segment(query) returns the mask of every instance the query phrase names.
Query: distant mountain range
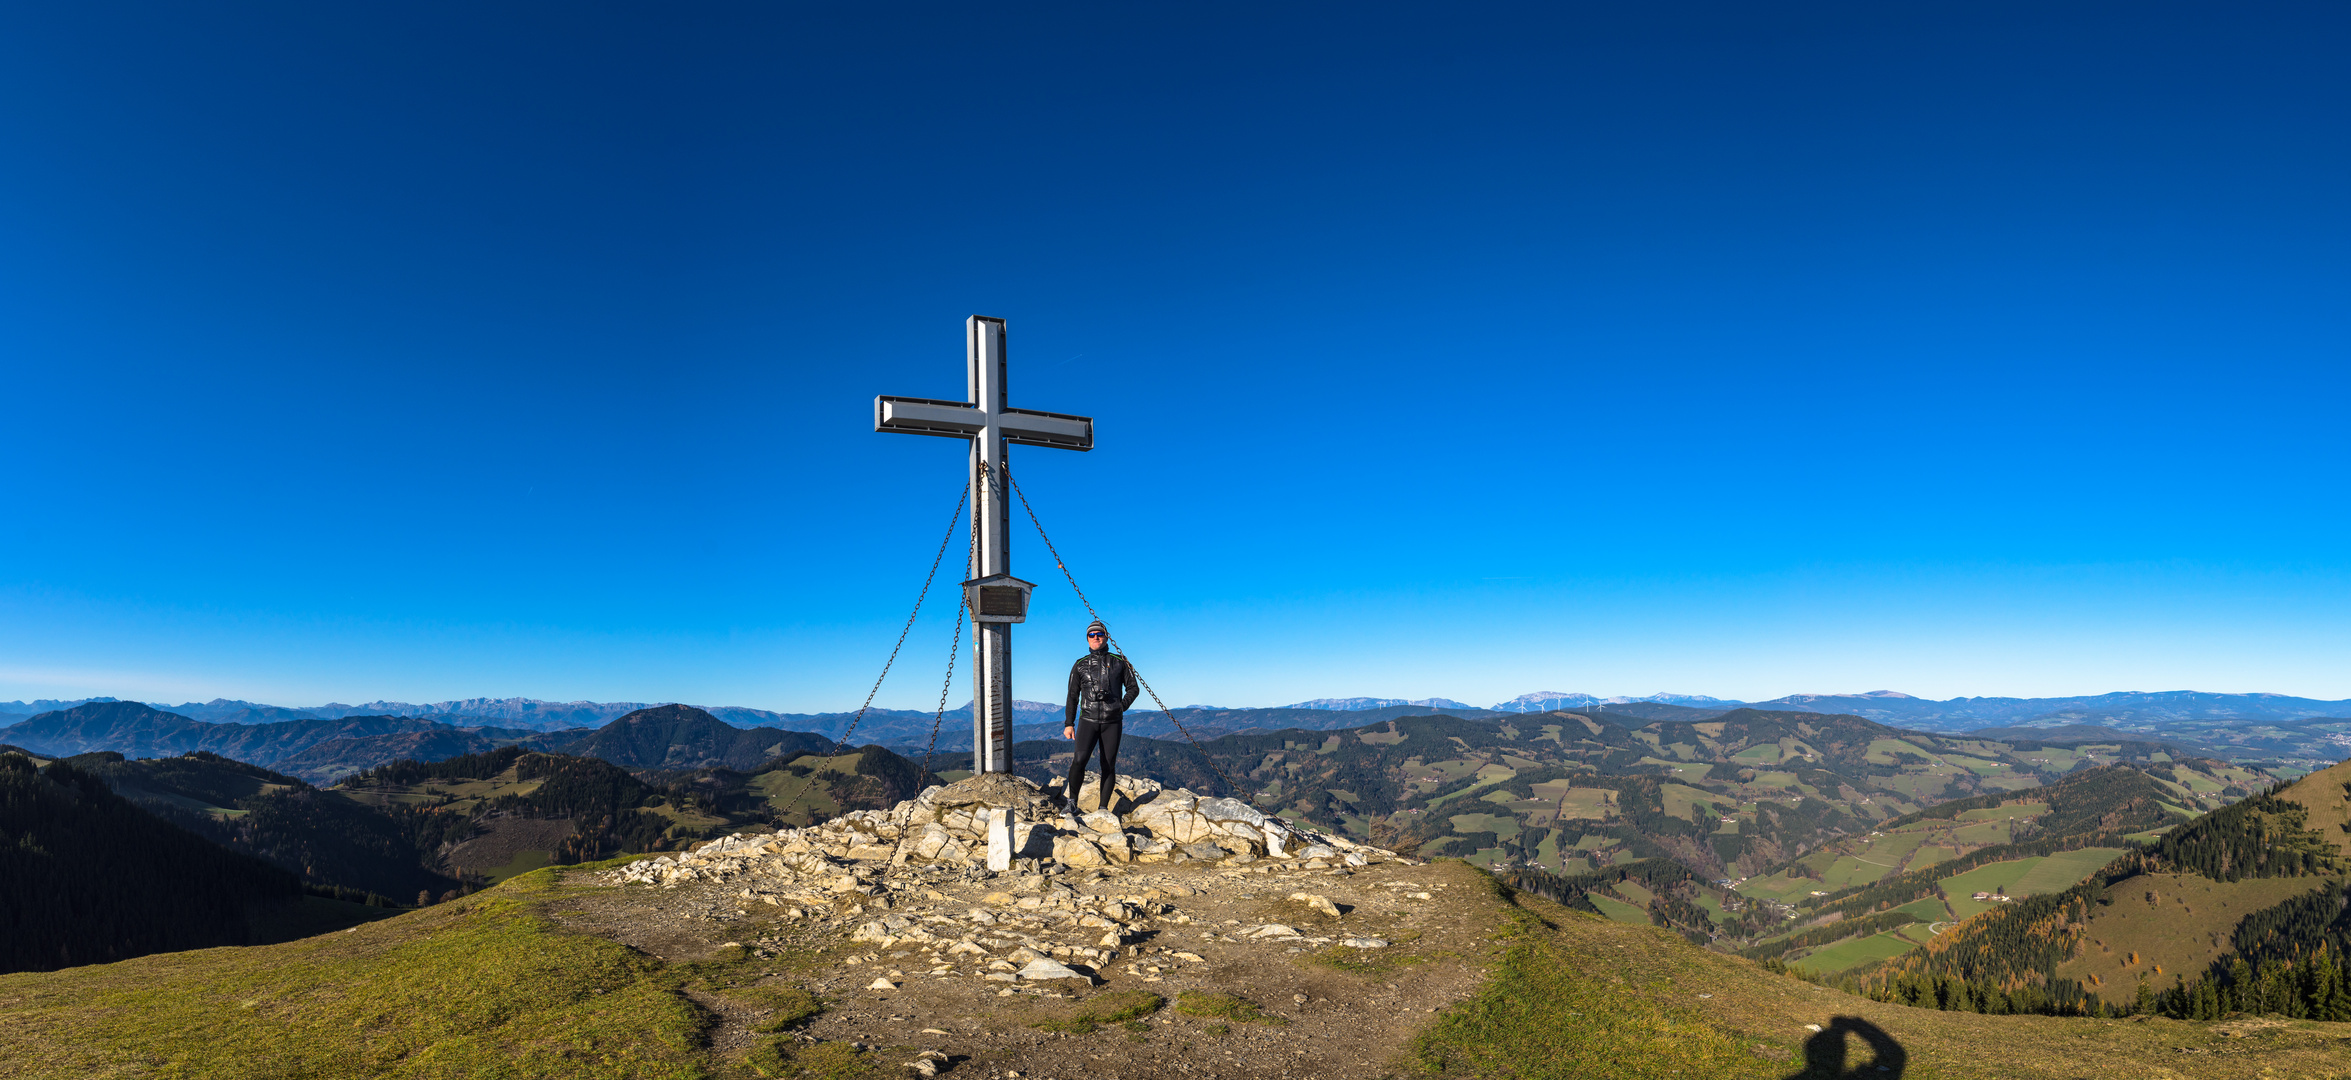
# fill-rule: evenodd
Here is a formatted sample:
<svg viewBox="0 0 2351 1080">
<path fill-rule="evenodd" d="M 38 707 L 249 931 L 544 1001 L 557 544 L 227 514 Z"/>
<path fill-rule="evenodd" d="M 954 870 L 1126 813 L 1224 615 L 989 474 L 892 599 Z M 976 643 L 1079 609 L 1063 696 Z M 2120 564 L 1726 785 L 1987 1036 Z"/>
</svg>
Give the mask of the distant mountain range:
<svg viewBox="0 0 2351 1080">
<path fill-rule="evenodd" d="M 1700 722 L 1738 708 L 1860 716 L 1889 726 L 1941 734 L 1996 730 L 1997 737 L 2079 742 L 2119 738 L 2166 741 L 2229 760 L 2335 760 L 2351 749 L 2351 737 L 2340 718 L 2351 717 L 2351 700 L 2332 701 L 2263 693 L 2135 692 L 2060 698 L 1964 697 L 1938 701 L 1885 690 L 1847 695 L 1800 694 L 1748 704 L 1700 695 L 1661 693 L 1635 698 L 1540 690 L 1482 709 L 1451 699 L 1321 698 L 1276 708 L 1184 707 L 1171 717 L 1149 708 L 1128 714 L 1129 733 L 1171 739 L 1284 729 L 1341 730 L 1413 715 L 1448 715 L 1471 719 L 1549 711 L 1577 711 L 1627 724 L 1659 720 Z M 519 743 L 551 748 L 657 704 L 476 698 L 421 705 L 386 701 L 295 708 L 229 699 L 158 707 L 95 697 L 78 701 L 0 702 L 0 740 L 67 754 L 103 750 L 150 757 L 202 749 L 314 779 L 330 779 L 404 745 L 419 754 L 472 753 Z M 874 708 L 865 712 L 788 713 L 737 706 L 692 707 L 735 729 L 798 732 L 853 744 L 952 750 L 969 746 L 970 707 L 963 703 L 944 713 Z M 1058 739 L 1063 708 L 1054 702 L 1015 701 L 1015 739 Z M 740 749 L 709 748 L 719 761 L 753 753 L 748 742 Z M 132 712 L 86 713 L 95 706 L 137 706 Z"/>
<path fill-rule="evenodd" d="M 1179 716 L 1281 711 L 1360 712 L 1401 707 L 1421 708 L 1451 715 L 1540 712 L 1660 704 L 1696 709 L 1744 708 L 1845 714 L 1935 732 L 1958 732 L 1998 726 L 2100 725 L 2127 731 L 2162 721 L 2232 719 L 2287 721 L 2351 715 L 2351 700 L 2322 700 L 2267 693 L 2224 694 L 2197 691 L 2131 692 L 2052 698 L 1962 697 L 1939 701 L 1886 690 L 1850 694 L 1796 694 L 1758 703 L 1671 692 L 1632 697 L 1538 690 L 1483 709 L 1449 698 L 1400 699 L 1368 697 L 1320 698 L 1271 709 L 1188 706 L 1177 710 Z M 154 708 L 204 722 L 246 724 L 369 716 L 423 719 L 451 725 L 550 731 L 601 726 L 621 716 L 667 702 L 555 702 L 524 698 L 475 698 L 424 704 L 385 701 L 290 707 L 227 699 L 177 704 L 149 703 Z M 857 714 L 850 712 L 788 713 L 738 706 L 695 706 L 736 727 L 775 727 L 840 737 Z M 916 731 L 927 734 L 936 714 L 921 710 L 871 709 L 858 730 L 893 743 Z M 69 700 L 0 701 L 0 729 L 37 714 L 115 698 L 101 697 Z M 1058 726 L 1061 708 L 1059 703 L 1015 701 L 1016 725 Z M 969 719 L 968 702 L 953 705 L 940 721 L 942 730 Z"/>
<path fill-rule="evenodd" d="M 201 750 L 256 765 L 279 766 L 306 779 L 332 779 L 355 769 L 301 768 L 305 764 L 324 764 L 315 748 L 332 743 L 381 748 L 397 758 L 399 750 L 471 752 L 524 743 L 536 748 L 577 739 L 586 732 L 551 733 L 485 726 L 456 726 L 423 719 L 387 716 L 350 716 L 334 719 L 313 718 L 253 724 L 206 722 L 132 701 L 95 701 L 40 714 L 8 728 L 6 741 L 46 755 L 62 757 L 109 750 L 135 758 L 161 758 Z"/>
<path fill-rule="evenodd" d="M 1428 708 L 1471 709 L 1476 708 L 1463 702 L 1440 697 L 1415 700 L 1363 697 L 1324 698 L 1295 703 L 1283 708 L 1341 711 L 1360 711 L 1400 706 L 1411 706 Z M 1199 708 L 1216 709 L 1212 706 L 1200 706 Z"/>
</svg>

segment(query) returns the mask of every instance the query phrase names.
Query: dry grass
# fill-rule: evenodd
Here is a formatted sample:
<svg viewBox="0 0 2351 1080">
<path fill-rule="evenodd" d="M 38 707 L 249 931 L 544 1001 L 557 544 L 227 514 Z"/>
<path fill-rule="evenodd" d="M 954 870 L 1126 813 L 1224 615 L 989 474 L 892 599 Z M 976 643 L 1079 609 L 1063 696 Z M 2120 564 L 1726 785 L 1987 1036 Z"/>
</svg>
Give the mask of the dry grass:
<svg viewBox="0 0 2351 1080">
<path fill-rule="evenodd" d="M 1616 924 L 1522 895 L 1505 898 L 1507 910 L 1497 921 L 1499 953 L 1487 983 L 1471 1000 L 1444 1012 L 1416 1043 L 1415 1064 L 1424 1072 L 1450 1076 L 1537 1078 L 1686 1076 L 1775 1078 L 1814 1075 L 1810 1063 L 1825 1060 L 1833 1041 L 1857 1075 L 1874 1075 L 1866 1043 L 1844 1032 L 1874 1028 L 1899 1049 L 1908 1080 L 2235 1080 L 2322 1080 L 2351 1077 L 2351 1025 L 2288 1021 L 2256 1026 L 2149 1019 L 2126 1021 L 1941 1012 L 1879 1003 L 1766 972 L 1751 962 L 1698 949 L 1659 929 Z"/>
</svg>

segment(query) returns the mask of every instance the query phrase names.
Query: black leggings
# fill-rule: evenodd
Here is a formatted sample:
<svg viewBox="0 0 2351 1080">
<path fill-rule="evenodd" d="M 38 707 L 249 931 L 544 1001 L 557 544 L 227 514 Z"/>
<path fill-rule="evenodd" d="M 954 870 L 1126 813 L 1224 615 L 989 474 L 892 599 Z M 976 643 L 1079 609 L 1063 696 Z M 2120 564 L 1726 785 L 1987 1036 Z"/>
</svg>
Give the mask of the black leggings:
<svg viewBox="0 0 2351 1080">
<path fill-rule="evenodd" d="M 1115 761 L 1122 730 L 1122 721 L 1101 722 L 1079 719 L 1075 733 L 1076 750 L 1065 790 L 1073 812 L 1085 811 L 1077 805 L 1087 765 L 1098 747 L 1101 765 L 1100 774 L 1102 809 L 1109 809 L 1114 800 Z"/>
</svg>

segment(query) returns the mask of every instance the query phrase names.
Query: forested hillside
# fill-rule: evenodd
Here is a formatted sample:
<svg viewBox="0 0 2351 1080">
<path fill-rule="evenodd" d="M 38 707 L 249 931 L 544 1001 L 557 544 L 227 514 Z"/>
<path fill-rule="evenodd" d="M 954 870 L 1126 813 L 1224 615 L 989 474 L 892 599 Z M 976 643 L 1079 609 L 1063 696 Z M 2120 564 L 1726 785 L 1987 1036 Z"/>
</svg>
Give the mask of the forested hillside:
<svg viewBox="0 0 2351 1080">
<path fill-rule="evenodd" d="M 508 748 L 429 763 L 405 760 L 350 776 L 334 792 L 408 825 L 431 866 L 471 879 L 494 881 L 552 863 L 574 863 L 621 853 L 665 850 L 751 825 L 801 824 L 850 810 L 887 807 L 940 780 L 885 748 L 871 746 L 834 755 L 802 754 L 768 761 L 752 769 L 628 770 L 601 759 Z"/>
<path fill-rule="evenodd" d="M 586 736 L 561 747 L 565 753 L 598 758 L 626 768 L 647 769 L 730 769 L 748 772 L 771 760 L 831 750 L 834 741 L 821 735 L 768 728 L 738 729 L 701 710 L 685 705 L 664 705 L 628 713 Z"/>
<path fill-rule="evenodd" d="M 1827 842 L 1886 828 L 1887 823 L 1956 798 L 1999 797 L 2117 762 L 2170 771 L 2177 762 L 2162 747 L 2145 744 L 2096 744 L 2058 748 L 1906 733 L 1855 717 L 1739 709 L 1706 721 L 1553 712 L 1487 719 L 1440 716 L 1405 717 L 1341 731 L 1280 731 L 1226 735 L 1197 745 L 1128 736 L 1121 770 L 1200 790 L 1248 797 L 1283 816 L 1493 867 L 1532 868 L 1569 876 L 1637 859 L 1673 858 L 1710 880 L 1752 877 L 1811 853 Z M 2150 787 L 2145 805 L 2172 807 L 2180 819 L 2245 793 L 2269 778 L 2254 770 L 2217 766 Z M 1019 743 L 1015 766 L 1041 783 L 1067 769 L 1068 742 Z M 1759 898 L 1785 904 L 1822 885 L 1781 880 Z M 1834 869 L 1832 889 L 1858 884 L 1857 863 Z M 939 755 L 934 766 L 942 769 L 962 755 Z M 1957 848 L 1983 847 L 1971 834 Z M 2159 812 L 2143 828 L 2167 821 Z"/>
<path fill-rule="evenodd" d="M 258 936 L 255 923 L 299 902 L 303 887 L 294 874 L 220 847 L 145 812 L 109 790 L 103 778 L 60 761 L 37 769 L 26 755 L 0 753 L 0 857 L 0 971 L 44 970 L 123 959 L 148 953 L 252 942 Z"/>
<path fill-rule="evenodd" d="M 1859 984 L 1869 992 L 1907 1002 L 1930 999 L 1945 1008 L 1983 1008 L 1988 1002 L 2019 1011 L 2132 1010 L 2207 1020 L 2232 1010 L 2351 1020 L 2351 973 L 2341 961 L 2351 943 L 2351 829 L 2351 761 L 2202 816 L 2114 859 L 2077 886 L 1985 913 L 1937 936 L 1928 946 L 1866 974 Z"/>
<path fill-rule="evenodd" d="M 437 896 L 462 886 L 457 877 L 430 869 L 432 841 L 419 839 L 418 824 L 411 815 L 389 814 L 287 775 L 204 752 L 132 762 L 111 751 L 66 759 L 106 781 L 116 792 L 151 813 L 231 850 L 252 855 L 299 875 L 306 882 L 405 903 L 420 895 Z"/>
</svg>

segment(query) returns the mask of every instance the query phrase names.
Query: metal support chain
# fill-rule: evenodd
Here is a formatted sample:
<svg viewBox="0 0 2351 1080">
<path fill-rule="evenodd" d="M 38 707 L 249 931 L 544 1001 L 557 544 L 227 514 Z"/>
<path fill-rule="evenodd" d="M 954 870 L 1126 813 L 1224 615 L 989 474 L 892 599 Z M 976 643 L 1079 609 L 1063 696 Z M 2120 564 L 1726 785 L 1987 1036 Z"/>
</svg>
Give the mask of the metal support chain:
<svg viewBox="0 0 2351 1080">
<path fill-rule="evenodd" d="M 940 730 L 960 651 L 960 638 L 968 617 L 959 613 L 954 633 L 938 706 L 934 716 L 934 722 L 920 767 L 926 772 L 933 772 L 932 764 L 937 736 Z M 977 539 L 975 530 L 967 557 L 976 559 Z"/>
<path fill-rule="evenodd" d="M 1233 781 L 1183 725 L 1140 674 L 1113 636 L 1107 639 L 1108 646 L 1126 660 L 1138 683 L 1175 727 L 1186 739 L 1233 794 L 1242 794 L 1245 790 Z M 1064 575 L 1092 619 L 1101 621 L 1098 614 L 1059 554 L 1015 479 L 1010 476 L 1009 469 L 1000 467 L 998 471 L 1010 486 L 1055 562 L 1056 566 Z M 1069 793 L 1074 806 L 1076 793 Z M 988 475 L 993 483 L 996 474 L 992 472 Z"/>
<path fill-rule="evenodd" d="M 881 673 L 838 743 L 844 747 L 866 714 L 901 650 L 923 606 L 956 527 L 972 494 L 971 486 L 966 483 L 921 590 Z M 799 790 L 778 811 L 779 815 L 790 812 L 813 785 L 820 770 L 812 769 Z M 963 621 L 958 617 L 956 634 L 959 640 Z"/>
</svg>

